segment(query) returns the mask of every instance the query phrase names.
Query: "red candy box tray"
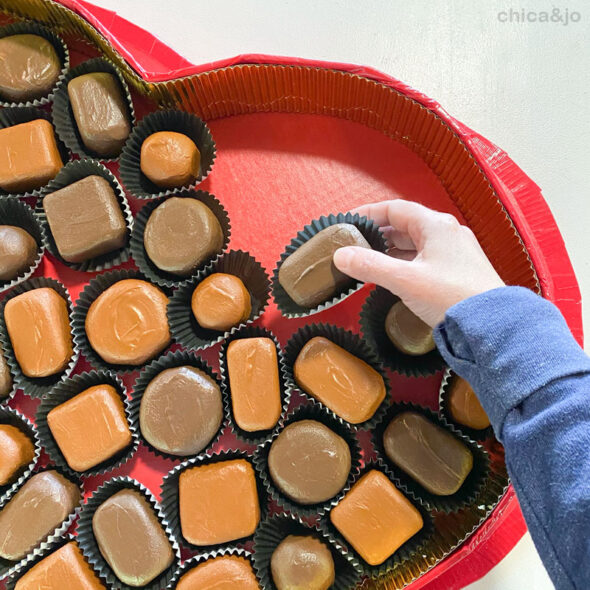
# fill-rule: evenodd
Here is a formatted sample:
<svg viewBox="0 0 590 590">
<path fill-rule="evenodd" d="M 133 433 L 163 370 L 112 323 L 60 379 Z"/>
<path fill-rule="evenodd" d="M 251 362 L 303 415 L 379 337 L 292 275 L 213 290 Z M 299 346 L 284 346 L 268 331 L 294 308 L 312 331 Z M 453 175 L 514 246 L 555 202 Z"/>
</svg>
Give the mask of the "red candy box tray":
<svg viewBox="0 0 590 590">
<path fill-rule="evenodd" d="M 287 243 L 311 220 L 330 213 L 344 212 L 358 205 L 400 196 L 453 214 L 470 226 L 506 283 L 528 286 L 558 304 L 578 342 L 583 343 L 580 294 L 560 233 L 538 187 L 500 149 L 446 113 L 438 103 L 393 78 L 366 67 L 260 55 L 244 55 L 212 64 L 192 65 L 148 33 L 112 13 L 79 0 L 43 1 L 0 0 L 0 24 L 31 17 L 61 35 L 69 46 L 71 66 L 103 54 L 117 65 L 131 88 L 137 120 L 159 107 L 191 111 L 207 122 L 218 149 L 212 173 L 197 188 L 213 193 L 228 212 L 231 224 L 231 249 L 249 251 L 271 275 Z M 508 488 L 482 523 L 482 514 L 436 515 L 438 528 L 459 531 L 446 549 L 393 569 L 386 577 L 361 583 L 364 588 L 400 588 L 410 583 L 412 588 L 434 590 L 458 589 L 482 576 L 510 550 L 526 530 L 512 487 Z M 272 301 L 257 324 L 272 330 L 283 346 L 294 332 L 307 323 L 327 322 L 359 332 L 359 311 L 371 288 L 366 286 L 343 302 L 309 318 L 284 319 Z M 178 462 L 152 454 L 143 445 L 125 465 L 104 475 L 84 478 L 85 496 L 116 474 L 133 476 L 158 496 L 163 476 Z M 437 410 L 442 371 L 428 377 L 407 377 L 389 373 L 393 401 L 411 401 Z M 73 301 L 95 273 L 76 272 L 46 253 L 34 276 L 56 277 L 66 286 Z M 8 403 L 33 419 L 39 402 L 19 391 Z M 500 444 L 490 439 L 485 446 L 500 471 L 503 455 Z M 200 355 L 216 368 L 219 345 L 206 350 Z M 135 215 L 146 202 L 127 195 Z M 214 447 L 234 447 L 235 442 L 228 433 Z M 92 366 L 82 357 L 74 372 L 89 370 Z M 132 389 L 136 373 L 124 376 L 125 385 Z M 117 162 L 106 165 L 117 174 Z M 131 260 L 122 267 L 135 268 Z"/>
</svg>

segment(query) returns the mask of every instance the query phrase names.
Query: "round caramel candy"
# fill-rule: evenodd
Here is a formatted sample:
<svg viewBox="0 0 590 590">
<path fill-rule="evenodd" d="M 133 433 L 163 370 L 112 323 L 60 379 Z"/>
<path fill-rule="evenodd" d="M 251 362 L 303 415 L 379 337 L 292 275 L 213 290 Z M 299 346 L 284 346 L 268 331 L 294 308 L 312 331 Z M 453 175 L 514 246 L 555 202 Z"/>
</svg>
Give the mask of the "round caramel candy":
<svg viewBox="0 0 590 590">
<path fill-rule="evenodd" d="M 403 302 L 398 301 L 391 308 L 386 316 L 385 325 L 385 330 L 391 342 L 403 353 L 414 356 L 418 356 L 426 354 L 435 349 L 435 345 L 432 329 L 409 309 Z"/>
<path fill-rule="evenodd" d="M 148 136 L 144 141 L 141 147 L 140 158 L 140 167 L 142 172 L 156 185 L 163 188 L 178 188 L 192 183 L 199 174 L 200 166 L 200 153 L 194 142 L 187 136 L 181 133 L 165 131 L 161 131 Z"/>
<path fill-rule="evenodd" d="M 0 225 L 0 280 L 9 281 L 15 278 L 24 271 L 28 270 L 35 260 L 38 250 L 38 246 L 35 240 L 30 234 L 20 227 L 5 225 Z"/>
<path fill-rule="evenodd" d="M 346 483 L 351 467 L 351 455 L 349 447 L 344 439 L 320 422 L 312 420 L 301 420 L 288 425 L 272 443 L 268 458 L 268 465 L 271 478 L 279 490 L 293 501 L 306 505 L 314 504 L 326 501 L 338 494 Z"/>
<path fill-rule="evenodd" d="M 149 258 L 160 270 L 181 276 L 189 276 L 197 268 L 220 251 L 223 247 L 224 237 L 220 223 L 209 207 L 197 199 L 172 197 L 156 207 L 149 217 L 144 232 L 144 247 Z"/>
<path fill-rule="evenodd" d="M 198 284 L 193 293 L 191 300 L 191 308 L 196 320 L 202 328 L 220 331 L 226 331 L 248 319 L 252 310 L 250 294 L 239 277 L 224 273 L 214 273 Z"/>
<path fill-rule="evenodd" d="M 170 335 L 166 312 L 168 298 L 160 289 L 146 281 L 134 279 L 125 279 L 116 283 L 104 291 L 91 305 L 86 318 L 85 325 L 87 336 L 91 346 L 107 363 L 118 364 L 141 365 L 155 356 L 170 343 Z"/>
<path fill-rule="evenodd" d="M 197 454 L 205 448 L 220 428 L 223 415 L 221 391 L 215 380 L 202 371 L 190 366 L 182 366 L 164 370 L 151 380 L 143 394 L 140 407 L 140 427 L 143 436 L 152 446 L 163 452 L 181 456 Z"/>
<path fill-rule="evenodd" d="M 305 536 L 289 535 L 280 543 L 274 551 L 271 558 L 271 571 L 274 584 L 278 590 L 328 590 L 335 581 L 335 568 L 332 554 L 325 544 L 312 536 Z"/>
<path fill-rule="evenodd" d="M 29 34 L 19 34 L 5 37 L 0 40 L 0 85 L 0 97 L 5 100 L 19 102 L 40 98 L 49 93 L 57 82 L 61 68 L 61 63 L 53 45 L 47 40 L 39 35 Z"/>
<path fill-rule="evenodd" d="M 454 421 L 473 429 L 478 430 L 482 430 L 490 426 L 490 422 L 486 413 L 473 390 L 467 381 L 459 377 L 454 377 L 450 384 L 448 396 L 448 406 L 449 412 Z"/>
</svg>

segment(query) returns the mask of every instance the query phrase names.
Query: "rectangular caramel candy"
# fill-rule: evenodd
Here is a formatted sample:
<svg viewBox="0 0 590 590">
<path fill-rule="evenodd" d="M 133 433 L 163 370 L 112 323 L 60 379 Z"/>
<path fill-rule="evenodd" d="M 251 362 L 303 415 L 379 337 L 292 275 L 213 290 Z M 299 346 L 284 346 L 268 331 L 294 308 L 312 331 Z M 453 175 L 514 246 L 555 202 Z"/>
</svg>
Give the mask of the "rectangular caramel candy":
<svg viewBox="0 0 590 590">
<path fill-rule="evenodd" d="M 318 233 L 291 254 L 282 264 L 279 270 L 278 279 L 282 287 L 294 302 L 303 307 L 312 308 L 326 301 L 334 295 L 348 283 L 352 283 L 352 279 L 338 270 L 332 260 L 334 252 L 338 249 L 345 246 L 357 246 L 370 249 L 371 247 L 357 227 L 351 224 L 342 223 L 330 226 Z"/>
<path fill-rule="evenodd" d="M 93 72 L 73 78 L 68 84 L 68 92 L 72 109 L 82 141 L 87 148 L 102 156 L 112 157 L 119 154 L 130 132 L 130 123 L 126 101 L 117 78 L 112 74 L 104 72 Z"/>
<path fill-rule="evenodd" d="M 63 164 L 56 141 L 53 128 L 50 122 L 44 119 L 39 119 L 0 129 L 0 188 L 7 192 L 19 193 L 41 188 L 57 175 Z"/>
</svg>

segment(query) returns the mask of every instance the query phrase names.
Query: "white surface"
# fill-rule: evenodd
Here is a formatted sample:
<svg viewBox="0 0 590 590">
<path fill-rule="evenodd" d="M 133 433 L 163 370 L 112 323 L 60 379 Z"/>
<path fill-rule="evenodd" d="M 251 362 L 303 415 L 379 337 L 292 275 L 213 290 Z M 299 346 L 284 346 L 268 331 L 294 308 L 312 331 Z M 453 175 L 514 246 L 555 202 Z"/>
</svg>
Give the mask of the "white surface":
<svg viewBox="0 0 590 590">
<path fill-rule="evenodd" d="M 590 118 L 588 114 L 590 57 L 590 4 L 583 0 L 568 0 L 560 10 L 579 13 L 581 20 L 566 24 L 551 22 L 499 22 L 510 9 L 521 11 L 554 11 L 555 4 L 528 0 L 449 1 L 367 0 L 318 1 L 314 0 L 227 0 L 215 2 L 200 0 L 177 0 L 165 3 L 159 0 L 93 0 L 97 4 L 115 11 L 150 31 L 193 63 L 203 63 L 244 53 L 260 53 L 297 56 L 370 65 L 400 79 L 439 101 L 450 113 L 504 149 L 542 189 L 566 241 L 583 294 L 590 295 L 590 257 L 587 253 L 590 216 L 588 177 Z M 471 586 L 472 590 L 544 590 L 551 587 L 528 535 L 501 564 L 482 580 Z M 584 305 L 585 330 L 590 336 L 590 305 Z"/>
</svg>

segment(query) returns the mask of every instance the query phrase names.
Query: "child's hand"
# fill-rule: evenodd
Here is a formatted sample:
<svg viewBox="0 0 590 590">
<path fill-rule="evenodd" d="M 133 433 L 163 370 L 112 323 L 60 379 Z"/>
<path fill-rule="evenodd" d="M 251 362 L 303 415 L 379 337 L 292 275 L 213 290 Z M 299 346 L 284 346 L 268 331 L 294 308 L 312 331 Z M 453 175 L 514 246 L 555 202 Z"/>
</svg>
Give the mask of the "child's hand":
<svg viewBox="0 0 590 590">
<path fill-rule="evenodd" d="M 351 246 L 338 249 L 334 255 L 334 262 L 338 269 L 356 279 L 381 285 L 400 297 L 411 310 L 433 328 L 443 320 L 447 309 L 466 298 L 505 285 L 487 258 L 471 230 L 461 224 L 451 215 L 437 212 L 416 203 L 402 200 L 393 200 L 360 207 L 352 212 L 371 218 L 382 230 L 391 248 L 389 254 Z"/>
</svg>

